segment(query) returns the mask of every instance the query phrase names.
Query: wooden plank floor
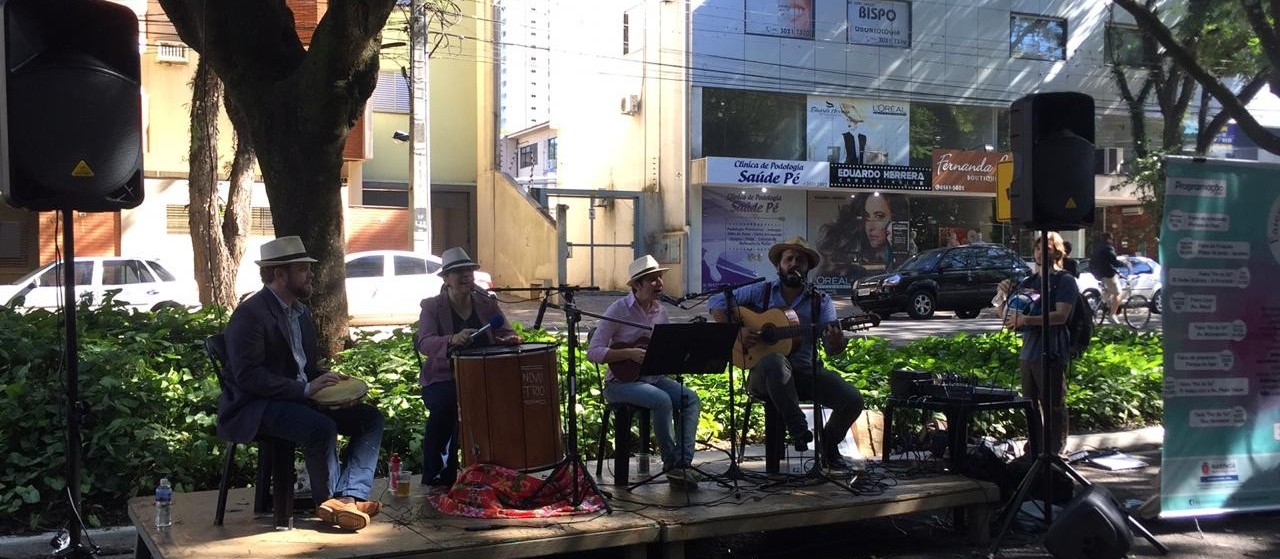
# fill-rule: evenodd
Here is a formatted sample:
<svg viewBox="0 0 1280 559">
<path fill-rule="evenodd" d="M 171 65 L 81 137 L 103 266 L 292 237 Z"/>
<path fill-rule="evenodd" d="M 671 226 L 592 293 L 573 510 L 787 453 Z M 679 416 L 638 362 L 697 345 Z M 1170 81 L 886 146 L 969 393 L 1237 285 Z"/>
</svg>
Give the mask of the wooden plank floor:
<svg viewBox="0 0 1280 559">
<path fill-rule="evenodd" d="M 151 497 L 131 499 L 128 511 L 138 529 L 140 544 L 155 557 L 167 559 L 198 558 L 301 557 L 322 559 L 366 557 L 495 558 L 534 557 L 594 549 L 618 548 L 618 555 L 643 557 L 646 547 L 657 543 L 666 557 L 681 557 L 684 541 L 740 533 L 836 523 L 944 508 L 977 506 L 979 511 L 1000 499 L 996 486 L 946 474 L 896 480 L 873 494 L 856 495 L 833 483 L 804 484 L 796 479 L 773 486 L 761 486 L 763 463 L 749 461 L 742 467 L 750 476 L 727 488 L 704 481 L 697 492 L 675 491 L 661 478 L 630 491 L 614 484 L 608 471 L 599 479 L 615 513 L 518 520 L 477 520 L 440 515 L 425 499 L 426 488 L 415 484 L 413 497 L 399 499 L 384 491 L 384 480 L 379 480 L 374 493 L 384 504 L 383 511 L 369 527 L 357 533 L 342 532 L 303 514 L 296 515 L 294 530 L 274 531 L 271 517 L 253 518 L 251 489 L 232 490 L 224 526 L 212 526 L 217 491 L 175 494 L 172 528 L 161 532 L 153 526 L 154 506 Z M 727 467 L 727 460 L 701 462 L 703 471 L 721 474 Z"/>
</svg>

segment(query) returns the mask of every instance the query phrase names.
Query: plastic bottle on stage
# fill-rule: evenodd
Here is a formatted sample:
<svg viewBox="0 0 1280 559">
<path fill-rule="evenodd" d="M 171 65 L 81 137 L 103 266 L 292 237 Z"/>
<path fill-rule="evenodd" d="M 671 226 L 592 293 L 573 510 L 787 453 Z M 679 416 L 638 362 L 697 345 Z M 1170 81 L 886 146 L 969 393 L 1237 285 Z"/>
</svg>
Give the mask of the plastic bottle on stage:
<svg viewBox="0 0 1280 559">
<path fill-rule="evenodd" d="M 650 471 L 650 456 L 646 448 L 638 456 L 638 474 L 648 474 Z"/>
<path fill-rule="evenodd" d="M 388 486 L 394 490 L 396 488 L 401 471 L 401 463 L 400 458 L 397 453 L 392 453 L 390 458 Z"/>
<path fill-rule="evenodd" d="M 155 492 L 156 516 L 156 527 L 162 529 L 166 529 L 172 526 L 172 500 L 173 492 L 168 478 L 161 478 Z"/>
</svg>

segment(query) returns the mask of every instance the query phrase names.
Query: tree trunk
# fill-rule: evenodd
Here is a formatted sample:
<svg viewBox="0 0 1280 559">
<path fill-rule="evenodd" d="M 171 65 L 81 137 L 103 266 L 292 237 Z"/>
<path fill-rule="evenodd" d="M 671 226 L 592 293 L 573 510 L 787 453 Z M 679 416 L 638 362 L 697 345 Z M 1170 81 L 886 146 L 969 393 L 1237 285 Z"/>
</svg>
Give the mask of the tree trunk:
<svg viewBox="0 0 1280 559">
<path fill-rule="evenodd" d="M 213 226 L 215 217 L 220 215 L 216 189 L 217 175 L 218 110 L 221 104 L 222 85 L 202 56 L 198 63 L 192 87 L 189 163 L 189 191 L 188 222 L 193 250 L 195 279 L 198 286 L 200 302 L 204 305 L 221 305 L 231 307 L 217 292 L 218 279 L 217 274 L 222 260 L 219 256 L 222 239 L 221 232 Z"/>
<path fill-rule="evenodd" d="M 235 290 L 234 279 L 245 252 L 247 237 L 250 235 L 254 162 L 256 157 L 254 147 L 244 112 L 227 97 L 224 105 L 233 127 L 235 150 L 229 175 L 229 184 L 226 207 L 221 224 L 224 246 L 227 253 L 227 262 L 233 275 L 232 289 Z M 232 293 L 237 298 L 242 294 Z"/>
</svg>

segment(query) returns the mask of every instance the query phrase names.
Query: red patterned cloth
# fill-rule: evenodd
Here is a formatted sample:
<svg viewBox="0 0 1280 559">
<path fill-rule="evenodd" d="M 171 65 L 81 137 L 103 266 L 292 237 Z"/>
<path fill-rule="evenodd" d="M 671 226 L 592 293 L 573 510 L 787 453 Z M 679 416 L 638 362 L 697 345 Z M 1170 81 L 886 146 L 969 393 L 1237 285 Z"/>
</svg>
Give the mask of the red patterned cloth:
<svg viewBox="0 0 1280 559">
<path fill-rule="evenodd" d="M 546 480 L 494 464 L 476 464 L 468 466 L 461 471 L 458 480 L 447 492 L 428 495 L 428 500 L 440 511 L 447 514 L 475 518 L 533 518 L 570 515 L 595 512 L 605 508 L 604 499 L 587 480 L 585 468 L 568 466 L 554 470 L 554 475 Z M 577 474 L 577 491 L 582 500 L 577 506 L 573 505 L 575 487 L 572 476 L 575 470 Z"/>
</svg>

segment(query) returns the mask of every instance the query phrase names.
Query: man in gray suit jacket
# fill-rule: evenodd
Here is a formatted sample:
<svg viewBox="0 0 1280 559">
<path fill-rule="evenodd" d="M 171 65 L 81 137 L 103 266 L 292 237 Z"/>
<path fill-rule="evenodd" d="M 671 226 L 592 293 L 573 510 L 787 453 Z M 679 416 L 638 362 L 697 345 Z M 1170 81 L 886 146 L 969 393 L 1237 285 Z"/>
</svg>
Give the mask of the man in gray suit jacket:
<svg viewBox="0 0 1280 559">
<path fill-rule="evenodd" d="M 218 406 L 218 436 L 233 442 L 251 442 L 257 435 L 276 437 L 297 443 L 304 454 L 319 518 L 348 530 L 361 530 L 380 509 L 379 502 L 368 502 L 379 454 L 384 425 L 383 415 L 373 406 L 362 403 L 336 409 L 323 409 L 312 399 L 317 393 L 346 379 L 346 375 L 319 369 L 317 336 L 309 308 L 301 302 L 312 294 L 313 262 L 297 236 L 275 239 L 262 246 L 262 260 L 257 261 L 265 288 L 239 305 L 232 314 L 225 334 L 229 353 L 229 376 Z M 336 437 L 341 434 L 350 438 L 339 461 Z"/>
</svg>

